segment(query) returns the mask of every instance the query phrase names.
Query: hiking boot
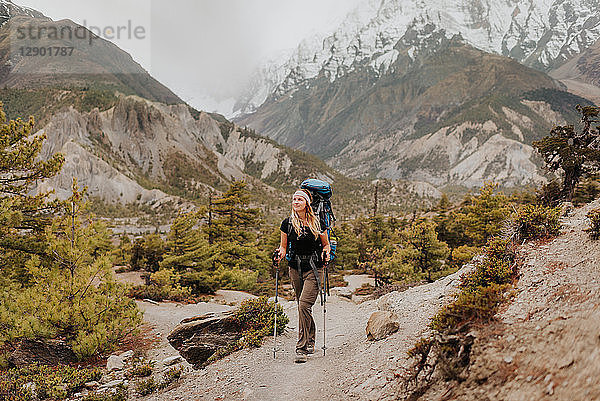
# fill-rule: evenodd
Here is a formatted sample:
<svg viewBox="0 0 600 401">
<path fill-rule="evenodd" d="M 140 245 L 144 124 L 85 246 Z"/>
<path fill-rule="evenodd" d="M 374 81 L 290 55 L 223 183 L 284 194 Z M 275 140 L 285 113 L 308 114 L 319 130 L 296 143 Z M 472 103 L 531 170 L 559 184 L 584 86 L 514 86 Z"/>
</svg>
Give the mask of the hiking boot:
<svg viewBox="0 0 600 401">
<path fill-rule="evenodd" d="M 307 356 L 305 353 L 296 351 L 296 355 L 294 363 L 303 363 L 307 362 Z"/>
<path fill-rule="evenodd" d="M 315 351 L 314 344 L 312 345 L 308 345 L 306 349 L 306 353 L 309 354 L 314 354 L 314 349 Z"/>
</svg>

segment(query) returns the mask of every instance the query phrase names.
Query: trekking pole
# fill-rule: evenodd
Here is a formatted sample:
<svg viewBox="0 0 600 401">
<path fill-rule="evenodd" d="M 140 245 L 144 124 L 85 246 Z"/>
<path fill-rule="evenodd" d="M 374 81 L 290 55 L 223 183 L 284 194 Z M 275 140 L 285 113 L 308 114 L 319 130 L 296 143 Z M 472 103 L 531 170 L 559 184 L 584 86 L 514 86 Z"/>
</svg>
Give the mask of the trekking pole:
<svg viewBox="0 0 600 401">
<path fill-rule="evenodd" d="M 325 356 L 326 348 L 326 297 L 327 293 L 326 286 L 327 275 L 326 272 L 328 264 L 328 263 L 324 258 L 323 263 L 324 261 L 323 272 L 323 281 L 324 285 L 323 285 L 321 290 L 323 293 L 322 297 L 323 303 L 323 347 L 322 345 L 323 352 L 323 356 Z"/>
<path fill-rule="evenodd" d="M 275 291 L 274 319 L 274 332 L 273 336 L 274 338 L 273 355 L 276 359 L 277 329 L 277 321 L 278 289 L 278 283 L 279 267 L 279 263 L 277 259 L 279 255 L 277 248 L 273 254 L 272 259 L 276 274 Z"/>
</svg>

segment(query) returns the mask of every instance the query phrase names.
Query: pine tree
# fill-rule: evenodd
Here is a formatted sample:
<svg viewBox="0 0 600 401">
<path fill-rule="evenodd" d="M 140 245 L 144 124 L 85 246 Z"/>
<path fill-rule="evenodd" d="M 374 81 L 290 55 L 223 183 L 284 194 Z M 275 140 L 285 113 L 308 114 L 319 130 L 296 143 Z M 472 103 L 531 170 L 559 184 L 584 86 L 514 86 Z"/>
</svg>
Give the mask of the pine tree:
<svg viewBox="0 0 600 401">
<path fill-rule="evenodd" d="M 45 134 L 33 135 L 34 123 L 33 116 L 26 123 L 20 119 L 7 121 L 0 101 L 0 247 L 3 251 L 0 255 L 0 266 L 12 265 L 15 258 L 20 258 L 18 252 L 23 251 L 29 253 L 44 254 L 44 242 L 41 241 L 44 228 L 51 220 L 53 210 L 57 207 L 57 203 L 48 201 L 48 193 L 42 193 L 30 196 L 29 192 L 37 181 L 55 176 L 60 170 L 64 162 L 64 157 L 58 153 L 46 160 L 40 160 L 39 156 L 43 143 L 46 138 Z"/>
<path fill-rule="evenodd" d="M 124 233 L 120 236 L 118 248 L 113 251 L 114 263 L 122 266 L 126 265 L 129 261 L 131 257 L 132 249 L 132 244 L 131 240 L 127 234 Z"/>
<path fill-rule="evenodd" d="M 208 242 L 200 229 L 195 227 L 198 223 L 201 211 L 184 213 L 177 216 L 173 222 L 169 233 L 167 237 L 166 247 L 167 251 L 161 264 L 161 268 L 172 268 L 179 271 L 183 271 L 187 268 L 192 268 L 197 269 L 201 267 L 201 261 L 206 259 L 208 255 Z"/>
<path fill-rule="evenodd" d="M 214 216 L 211 226 L 211 233 L 214 241 L 233 241 L 239 244 L 245 244 L 256 240 L 256 235 L 255 231 L 258 225 L 260 212 L 258 209 L 249 207 L 250 196 L 246 189 L 246 183 L 243 181 L 234 181 L 222 197 L 213 201 L 212 206 L 212 212 Z"/>
<path fill-rule="evenodd" d="M 63 212 L 43 231 L 48 252 L 45 257 L 34 255 L 30 257 L 25 266 L 31 275 L 31 280 L 27 287 L 15 282 L 3 287 L 0 296 L 0 345 L 12 344 L 22 338 L 65 338 L 72 346 L 77 355 L 82 358 L 113 349 L 119 340 L 134 330 L 141 321 L 141 315 L 134 301 L 126 297 L 126 288 L 115 282 L 112 272 L 109 253 L 101 251 L 97 244 L 106 244 L 108 231 L 104 227 L 84 218 L 85 204 L 83 200 L 84 192 L 80 192 L 74 180 L 72 196 L 64 204 Z"/>
<path fill-rule="evenodd" d="M 425 221 L 417 221 L 409 227 L 402 231 L 402 236 L 405 246 L 399 253 L 400 257 L 406 262 L 413 266 L 415 270 L 423 273 L 427 273 L 428 280 L 431 281 L 431 273 L 440 270 L 444 259 L 448 256 L 449 250 L 447 244 L 438 240 L 434 222 Z"/>
<path fill-rule="evenodd" d="M 577 132 L 573 125 L 557 126 L 552 129 L 549 136 L 532 144 L 543 157 L 547 166 L 550 171 L 562 170 L 563 178 L 561 192 L 562 198 L 571 201 L 575 187 L 583 176 L 600 172 L 600 118 L 600 108 L 592 106 L 586 106 L 576 105 L 577 110 L 581 115 L 583 126 L 581 132 Z"/>
<path fill-rule="evenodd" d="M 498 186 L 492 183 L 486 183 L 477 195 L 467 195 L 458 209 L 449 211 L 445 216 L 441 215 L 435 219 L 440 240 L 445 241 L 452 250 L 460 246 L 467 245 L 473 247 L 483 247 L 489 238 L 499 233 L 503 223 L 510 214 L 509 199 L 503 193 L 496 193 Z"/>
<path fill-rule="evenodd" d="M 246 189 L 246 183 L 242 181 L 234 181 L 223 195 L 212 202 L 212 210 L 208 210 L 212 215 L 211 225 L 206 227 L 207 234 L 212 240 L 212 244 L 209 245 L 208 258 L 203 261 L 205 268 L 214 271 L 214 275 L 219 279 L 221 287 L 225 288 L 250 290 L 254 285 L 259 273 L 266 276 L 270 267 L 270 257 L 266 252 L 259 249 L 257 241 L 257 233 L 260 226 L 260 213 L 258 209 L 249 207 L 250 197 Z"/>
<path fill-rule="evenodd" d="M 132 270 L 138 270 L 143 269 L 150 272 L 155 272 L 159 270 L 161 261 L 162 262 L 165 250 L 165 243 L 158 234 L 148 234 L 141 238 L 136 239 L 132 247 L 130 263 Z"/>
</svg>

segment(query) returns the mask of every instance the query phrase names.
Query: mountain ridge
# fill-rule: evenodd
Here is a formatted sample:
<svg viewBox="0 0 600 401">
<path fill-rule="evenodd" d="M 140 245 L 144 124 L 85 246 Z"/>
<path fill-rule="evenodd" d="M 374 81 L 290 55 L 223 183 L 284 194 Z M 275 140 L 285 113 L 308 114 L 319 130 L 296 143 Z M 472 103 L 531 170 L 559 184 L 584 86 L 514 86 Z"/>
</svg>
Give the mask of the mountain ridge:
<svg viewBox="0 0 600 401">
<path fill-rule="evenodd" d="M 535 157 L 531 143 L 547 134 L 555 124 L 562 124 L 575 118 L 574 105 L 586 100 L 561 91 L 564 86 L 544 73 L 527 67 L 510 58 L 483 52 L 469 45 L 458 34 L 448 40 L 446 32 L 426 23 L 408 32 L 394 47 L 398 54 L 387 73 L 379 77 L 373 74 L 367 62 L 359 69 L 332 82 L 323 74 L 309 85 L 262 106 L 254 114 L 235 121 L 252 127 L 284 144 L 317 154 L 337 169 L 354 177 L 371 177 L 425 181 L 437 186 L 448 184 L 479 186 L 490 179 L 509 186 L 523 185 L 544 180 L 540 161 Z"/>
<path fill-rule="evenodd" d="M 331 34 L 326 34 L 301 42 L 290 58 L 260 68 L 248 87 L 248 91 L 239 98 L 232 112 L 235 118 L 254 112 L 263 103 L 308 84 L 321 73 L 333 81 L 354 70 L 366 60 L 372 60 L 371 68 L 374 72 L 385 71 L 397 56 L 393 45 L 416 24 L 431 23 L 448 32 L 449 36 L 461 34 L 466 42 L 481 50 L 512 57 L 526 65 L 545 70 L 563 62 L 571 56 L 584 50 L 600 37 L 600 3 L 596 0 L 582 2 L 546 0 L 534 3 L 527 0 L 504 2 L 482 2 L 471 0 L 425 2 L 421 0 L 402 2 L 398 0 L 369 0 L 350 13 L 345 21 Z"/>
<path fill-rule="evenodd" d="M 8 18 L 0 25 L 0 87 L 12 88 L 78 87 L 83 88 L 108 89 L 126 94 L 133 94 L 170 104 L 184 103 L 178 96 L 151 76 L 127 53 L 111 42 L 96 36 L 87 29 L 67 19 L 56 21 L 43 17 L 18 14 Z M 44 29 L 46 33 L 52 30 L 68 29 L 72 31 L 83 28 L 88 37 L 94 37 L 93 46 L 80 43 L 84 41 L 66 37 L 59 40 L 46 35 L 32 40 L 27 38 L 22 41 L 23 46 L 27 45 L 39 48 L 47 48 L 57 46 L 73 48 L 73 53 L 66 56 L 40 57 L 27 56 L 15 51 L 15 33 L 19 28 L 31 28 Z"/>
</svg>

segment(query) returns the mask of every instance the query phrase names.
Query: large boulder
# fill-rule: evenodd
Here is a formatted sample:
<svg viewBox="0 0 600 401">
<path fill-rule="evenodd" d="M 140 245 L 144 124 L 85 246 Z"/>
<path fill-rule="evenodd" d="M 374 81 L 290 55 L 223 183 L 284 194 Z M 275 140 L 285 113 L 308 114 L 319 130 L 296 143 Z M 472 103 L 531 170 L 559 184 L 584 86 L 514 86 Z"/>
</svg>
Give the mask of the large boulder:
<svg viewBox="0 0 600 401">
<path fill-rule="evenodd" d="M 393 312 L 385 311 L 376 311 L 371 316 L 368 321 L 366 329 L 366 334 L 368 339 L 374 341 L 383 339 L 399 330 L 399 324 L 397 316 Z"/>
<path fill-rule="evenodd" d="M 32 364 L 51 365 L 66 364 L 76 362 L 77 358 L 71 347 L 66 342 L 59 340 L 34 340 L 26 339 L 21 341 L 17 347 L 8 358 L 8 362 L 15 367 L 22 367 Z"/>
<path fill-rule="evenodd" d="M 167 338 L 170 344 L 191 364 L 196 368 L 204 366 L 206 362 L 219 348 L 230 344 L 239 340 L 242 335 L 242 328 L 230 312 L 224 312 L 220 313 L 212 313 L 184 320 L 169 334 Z"/>
</svg>

